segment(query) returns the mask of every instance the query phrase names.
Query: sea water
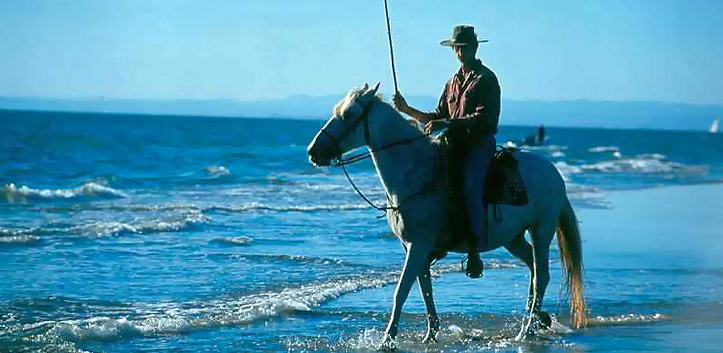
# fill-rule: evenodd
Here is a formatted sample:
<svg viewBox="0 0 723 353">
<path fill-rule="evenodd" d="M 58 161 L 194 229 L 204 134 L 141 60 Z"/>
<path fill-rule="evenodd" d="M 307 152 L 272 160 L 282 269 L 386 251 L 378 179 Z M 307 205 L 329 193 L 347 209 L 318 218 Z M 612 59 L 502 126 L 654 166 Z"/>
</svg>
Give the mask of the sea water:
<svg viewBox="0 0 723 353">
<path fill-rule="evenodd" d="M 0 352 L 153 351 L 197 352 L 314 351 L 374 351 L 391 310 L 393 289 L 403 263 L 403 250 L 383 219 L 354 193 L 339 169 L 313 167 L 308 162 L 305 148 L 324 122 L 320 120 L 262 119 L 117 115 L 0 111 Z M 705 132 L 548 128 L 546 145 L 524 147 L 551 159 L 564 177 L 583 231 L 590 327 L 569 332 L 564 296 L 560 292 L 559 254 L 553 244 L 551 281 L 544 305 L 559 325 L 556 330 L 524 343 L 512 341 L 521 323 L 529 275 L 527 268 L 502 249 L 482 255 L 487 267 L 484 278 L 470 281 L 460 272 L 460 255 L 452 255 L 433 266 L 435 296 L 442 323 L 438 344 L 421 345 L 426 325 L 423 305 L 414 287 L 402 318 L 398 343 L 400 351 L 543 351 L 547 352 L 693 350 L 720 351 L 723 305 L 722 221 L 723 137 Z M 383 191 L 370 162 L 351 167 L 351 177 L 374 202 L 384 203 Z M 519 141 L 536 128 L 502 126 L 497 142 Z"/>
</svg>

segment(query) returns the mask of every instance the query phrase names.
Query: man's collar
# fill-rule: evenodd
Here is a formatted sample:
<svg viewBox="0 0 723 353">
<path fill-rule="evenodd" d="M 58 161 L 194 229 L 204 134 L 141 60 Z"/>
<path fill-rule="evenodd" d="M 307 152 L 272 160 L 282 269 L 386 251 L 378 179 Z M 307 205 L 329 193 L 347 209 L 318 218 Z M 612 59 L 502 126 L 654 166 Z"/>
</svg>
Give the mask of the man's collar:
<svg viewBox="0 0 723 353">
<path fill-rule="evenodd" d="M 460 69 L 459 67 L 457 74 L 461 76 L 470 72 L 478 73 L 481 71 L 482 65 L 481 60 L 476 58 L 474 62 L 471 66 L 469 71 L 465 71 L 463 65 L 460 65 Z"/>
</svg>

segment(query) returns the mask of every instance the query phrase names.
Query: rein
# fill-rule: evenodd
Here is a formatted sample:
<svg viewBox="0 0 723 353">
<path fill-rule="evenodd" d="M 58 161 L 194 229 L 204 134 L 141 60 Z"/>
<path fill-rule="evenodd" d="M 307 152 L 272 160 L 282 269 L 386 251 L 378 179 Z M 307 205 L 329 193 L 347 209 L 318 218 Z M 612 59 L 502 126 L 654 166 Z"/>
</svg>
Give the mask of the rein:
<svg viewBox="0 0 723 353">
<path fill-rule="evenodd" d="M 431 135 L 431 133 L 426 133 L 421 136 L 410 138 L 395 142 L 383 145 L 375 149 L 368 148 L 370 149 L 366 152 L 364 152 L 350 156 L 346 158 L 339 158 L 332 162 L 331 166 L 336 167 L 343 166 L 355 163 L 362 160 L 367 159 L 371 157 L 372 153 L 382 151 L 396 146 L 409 144 L 423 138 L 425 138 Z"/>
<path fill-rule="evenodd" d="M 345 169 L 345 164 L 340 164 L 341 167 L 346 177 L 350 184 L 360 197 L 373 208 L 379 211 L 385 212 L 388 210 L 399 211 L 403 203 L 408 200 L 414 197 L 421 195 L 425 193 L 433 188 L 433 181 L 428 184 L 424 187 L 418 191 L 408 196 L 401 200 L 397 206 L 377 206 L 363 194 L 353 181 L 350 176 L 346 168 Z M 391 203 L 391 199 L 387 193 L 387 199 L 389 203 Z M 380 215 L 379 218 L 384 217 L 384 215 Z"/>
<path fill-rule="evenodd" d="M 333 143 L 338 154 L 337 160 L 333 160 L 330 166 L 335 167 L 341 167 L 348 181 L 357 194 L 368 204 L 376 210 L 385 212 L 388 210 L 399 211 L 403 202 L 411 198 L 425 193 L 430 188 L 426 187 L 413 194 L 406 197 L 396 206 L 377 206 L 358 188 L 351 178 L 345 166 L 370 158 L 373 153 L 389 149 L 397 146 L 409 144 L 423 138 L 427 138 L 432 133 L 425 133 L 421 136 L 410 138 L 395 142 L 383 145 L 374 149 L 370 147 L 368 151 L 353 155 L 343 159 L 339 141 L 344 139 L 354 131 L 360 123 L 364 122 L 364 137 L 366 146 L 370 146 L 370 135 L 368 123 L 368 117 L 374 103 L 373 102 L 366 106 L 356 122 L 351 126 L 339 137 L 335 137 L 324 129 L 321 130 Z M 391 203 L 389 195 L 387 193 L 387 200 Z"/>
</svg>

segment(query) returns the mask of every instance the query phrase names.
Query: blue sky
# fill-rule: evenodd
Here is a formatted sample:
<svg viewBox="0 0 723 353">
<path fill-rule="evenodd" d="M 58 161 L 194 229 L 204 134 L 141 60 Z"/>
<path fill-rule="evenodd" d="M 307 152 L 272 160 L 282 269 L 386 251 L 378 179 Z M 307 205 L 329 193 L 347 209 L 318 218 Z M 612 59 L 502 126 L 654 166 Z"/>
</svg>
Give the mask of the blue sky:
<svg viewBox="0 0 723 353">
<path fill-rule="evenodd" d="M 114 0 L 60 1 L 6 0 L 0 1 L 0 96 L 72 98 L 102 97 L 140 99 L 221 99 L 254 100 L 286 97 L 295 94 L 340 94 L 367 81 L 381 81 L 383 93 L 393 91 L 384 19 L 383 0 L 266 0 L 246 1 Z M 450 49 L 438 46 L 439 41 L 450 35 L 454 24 L 471 23 L 490 43 L 480 45 L 479 56 L 500 78 L 504 98 L 523 100 L 620 100 L 676 102 L 723 105 L 723 1 L 678 0 L 530 1 L 519 0 L 483 1 L 478 0 L 432 1 L 389 0 L 400 90 L 407 95 L 439 95 L 445 81 L 459 66 Z"/>
</svg>

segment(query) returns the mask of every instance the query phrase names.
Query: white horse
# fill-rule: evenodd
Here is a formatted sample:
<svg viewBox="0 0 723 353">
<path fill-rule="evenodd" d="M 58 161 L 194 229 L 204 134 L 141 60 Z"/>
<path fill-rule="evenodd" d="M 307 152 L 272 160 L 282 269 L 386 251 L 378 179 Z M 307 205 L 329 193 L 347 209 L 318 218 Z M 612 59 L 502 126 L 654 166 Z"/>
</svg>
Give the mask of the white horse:
<svg viewBox="0 0 723 353">
<path fill-rule="evenodd" d="M 392 231 L 401 241 L 406 251 L 404 266 L 395 290 L 393 310 L 381 347 L 393 348 L 402 307 L 416 278 L 418 282 L 428 315 L 428 329 L 423 342 L 434 341 L 439 328 L 439 322 L 433 299 L 429 266 L 431 253 L 442 250 L 466 253 L 468 248 L 463 240 L 452 249 L 440 249 L 439 245 L 452 238 L 447 209 L 451 205 L 444 180 L 435 171 L 435 158 L 439 147 L 388 104 L 375 96 L 380 83 L 371 88 L 366 84 L 361 88 L 353 89 L 334 107 L 333 115 L 308 146 L 309 159 L 315 166 L 326 166 L 346 152 L 365 145 L 369 148 L 376 169 L 388 197 L 387 218 Z M 515 155 L 524 184 L 527 188 L 529 203 L 524 206 L 500 206 L 504 217 L 503 222 L 489 221 L 488 245 L 480 250 L 484 252 L 504 247 L 528 266 L 531 272 L 529 292 L 526 308 L 528 315 L 516 339 L 532 336 L 550 317 L 541 310 L 542 302 L 549 279 L 549 247 L 556 232 L 563 265 L 567 275 L 567 288 L 570 294 L 570 319 L 576 329 L 586 324 L 586 309 L 583 295 L 581 242 L 576 217 L 567 197 L 564 181 L 554 165 L 549 161 L 532 153 L 517 151 Z M 531 233 L 532 246 L 524 239 L 525 230 Z M 381 146 L 390 147 L 374 151 Z M 401 141 L 409 143 L 394 144 Z"/>
</svg>

